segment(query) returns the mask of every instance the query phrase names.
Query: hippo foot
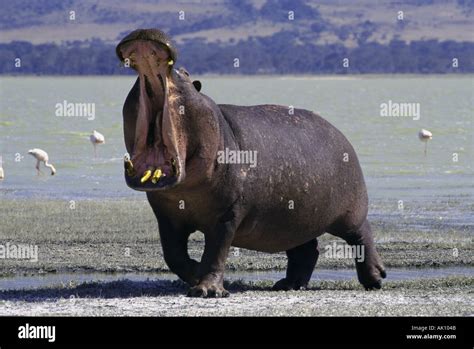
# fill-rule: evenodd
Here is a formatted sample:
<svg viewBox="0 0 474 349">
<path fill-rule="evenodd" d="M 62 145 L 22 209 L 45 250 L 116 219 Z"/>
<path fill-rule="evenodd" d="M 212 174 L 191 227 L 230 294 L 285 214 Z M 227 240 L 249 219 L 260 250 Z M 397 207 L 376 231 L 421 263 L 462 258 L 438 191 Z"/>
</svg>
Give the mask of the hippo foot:
<svg viewBox="0 0 474 349">
<path fill-rule="evenodd" d="M 206 298 L 224 298 L 229 297 L 230 293 L 221 285 L 216 284 L 211 282 L 202 282 L 197 285 L 189 289 L 187 296 L 189 297 Z"/>
<path fill-rule="evenodd" d="M 282 291 L 297 290 L 304 289 L 307 287 L 307 283 L 303 283 L 299 281 L 293 281 L 286 278 L 283 278 L 274 284 L 272 288 L 273 291 Z"/>
<path fill-rule="evenodd" d="M 386 273 L 382 265 L 377 263 L 372 265 L 361 263 L 357 263 L 356 265 L 358 276 L 360 282 L 366 290 L 376 290 L 382 288 L 382 279 L 386 277 Z"/>
<path fill-rule="evenodd" d="M 307 288 L 309 280 L 310 280 L 319 255 L 318 244 L 317 239 L 312 239 L 306 243 L 295 247 L 286 251 L 288 259 L 288 265 L 286 277 L 275 283 L 272 289 L 276 291 L 284 291 L 304 289 Z"/>
<path fill-rule="evenodd" d="M 186 282 L 188 285 L 192 287 L 198 285 L 199 283 L 199 278 L 196 277 L 192 275 L 193 276 L 181 277 L 182 281 Z"/>
</svg>

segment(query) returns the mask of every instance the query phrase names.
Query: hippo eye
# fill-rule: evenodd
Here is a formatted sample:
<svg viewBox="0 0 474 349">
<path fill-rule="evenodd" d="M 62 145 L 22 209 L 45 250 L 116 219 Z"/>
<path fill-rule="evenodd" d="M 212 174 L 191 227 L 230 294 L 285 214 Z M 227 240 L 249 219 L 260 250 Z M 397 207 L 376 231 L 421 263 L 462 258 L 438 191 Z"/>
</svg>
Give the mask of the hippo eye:
<svg viewBox="0 0 474 349">
<path fill-rule="evenodd" d="M 151 54 L 152 56 L 156 56 L 156 52 L 153 50 L 152 49 Z"/>
</svg>

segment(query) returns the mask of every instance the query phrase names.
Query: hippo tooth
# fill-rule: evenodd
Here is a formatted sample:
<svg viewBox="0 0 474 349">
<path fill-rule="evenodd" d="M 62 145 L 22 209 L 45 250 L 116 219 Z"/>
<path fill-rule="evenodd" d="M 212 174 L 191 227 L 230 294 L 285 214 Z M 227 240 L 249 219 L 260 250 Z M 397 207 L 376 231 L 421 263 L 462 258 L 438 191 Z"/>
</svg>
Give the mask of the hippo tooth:
<svg viewBox="0 0 474 349">
<path fill-rule="evenodd" d="M 136 173 L 132 162 L 131 162 L 129 154 L 127 152 L 124 157 L 124 163 L 127 174 L 127 175 L 131 177 L 135 175 Z"/>
<path fill-rule="evenodd" d="M 156 169 L 153 175 L 152 179 L 152 183 L 155 184 L 159 181 L 162 176 L 162 174 L 163 174 L 161 169 Z"/>
<path fill-rule="evenodd" d="M 131 161 L 125 163 L 127 175 L 130 177 L 131 177 L 135 176 L 136 172 Z"/>
<path fill-rule="evenodd" d="M 146 170 L 144 173 L 143 177 L 141 179 L 141 183 L 145 183 L 151 176 L 152 175 L 152 171 L 150 170 Z"/>
<path fill-rule="evenodd" d="M 172 174 L 175 176 L 179 176 L 179 172 L 177 167 L 176 164 L 176 159 L 174 158 L 173 157 L 171 162 L 172 166 Z"/>
</svg>

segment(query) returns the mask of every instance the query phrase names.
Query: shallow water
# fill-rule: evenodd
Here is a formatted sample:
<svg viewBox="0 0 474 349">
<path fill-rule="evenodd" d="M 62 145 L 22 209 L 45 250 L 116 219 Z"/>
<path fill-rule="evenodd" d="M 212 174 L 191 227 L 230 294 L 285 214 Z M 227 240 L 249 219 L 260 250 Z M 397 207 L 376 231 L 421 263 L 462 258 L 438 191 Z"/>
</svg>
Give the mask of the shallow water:
<svg viewBox="0 0 474 349">
<path fill-rule="evenodd" d="M 27 289 L 50 287 L 57 285 L 67 285 L 71 283 L 77 284 L 87 282 L 108 282 L 126 279 L 131 281 L 162 280 L 177 280 L 177 275 L 169 273 L 61 273 L 59 274 L 49 274 L 42 276 L 20 276 L 0 278 L 0 290 Z M 438 278 L 450 276 L 467 276 L 474 277 L 474 268 L 470 267 L 449 267 L 447 268 L 400 269 L 391 269 L 387 270 L 387 281 L 398 281 L 428 278 Z M 285 277 L 285 271 L 260 271 L 258 272 L 226 272 L 225 279 L 230 281 L 234 280 L 255 281 L 269 280 L 273 281 L 277 281 Z M 311 280 L 315 281 L 330 280 L 349 280 L 356 279 L 356 271 L 345 269 L 341 270 L 321 269 L 316 269 L 313 274 Z"/>
<path fill-rule="evenodd" d="M 311 77 L 202 77 L 203 92 L 213 97 L 216 102 L 245 105 L 274 103 L 305 108 L 318 112 L 342 131 L 356 148 L 365 175 L 371 202 L 370 216 L 397 223 L 404 216 L 422 228 L 433 224 L 472 230 L 474 225 L 473 208 L 473 169 L 474 163 L 472 114 L 474 105 L 473 78 L 469 76 L 427 76 Z M 0 182 L 0 198 L 49 198 L 71 200 L 113 198 L 143 198 L 143 193 L 134 192 L 124 185 L 122 160 L 125 149 L 123 142 L 121 109 L 126 96 L 134 81 L 133 77 L 0 77 L 0 151 L 6 178 Z M 389 101 L 420 103 L 420 121 L 410 117 L 380 117 L 380 105 Z M 55 104 L 64 102 L 95 103 L 95 118 L 55 116 Z M 59 173 L 51 178 L 45 168 L 43 176 L 35 176 L 34 159 L 27 154 L 28 149 L 37 147 L 46 150 Z M 105 135 L 107 143 L 99 147 L 96 159 L 88 136 L 94 128 Z M 428 145 L 428 156 L 423 155 L 424 144 L 418 140 L 417 133 L 423 127 L 433 132 L 434 138 Z M 458 153 L 458 162 L 453 162 L 453 153 Z M 403 210 L 399 209 L 399 200 L 403 201 Z"/>
</svg>

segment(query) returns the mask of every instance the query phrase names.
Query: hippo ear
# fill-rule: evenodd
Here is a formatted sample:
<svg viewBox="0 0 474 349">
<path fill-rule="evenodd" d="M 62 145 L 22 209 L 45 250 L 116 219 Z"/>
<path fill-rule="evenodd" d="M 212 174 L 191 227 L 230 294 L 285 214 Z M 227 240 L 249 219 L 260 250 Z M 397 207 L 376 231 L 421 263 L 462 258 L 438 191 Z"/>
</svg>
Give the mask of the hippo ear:
<svg viewBox="0 0 474 349">
<path fill-rule="evenodd" d="M 200 81 L 196 80 L 192 82 L 197 91 L 200 92 L 202 85 Z"/>
</svg>

